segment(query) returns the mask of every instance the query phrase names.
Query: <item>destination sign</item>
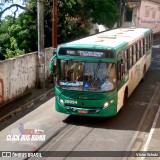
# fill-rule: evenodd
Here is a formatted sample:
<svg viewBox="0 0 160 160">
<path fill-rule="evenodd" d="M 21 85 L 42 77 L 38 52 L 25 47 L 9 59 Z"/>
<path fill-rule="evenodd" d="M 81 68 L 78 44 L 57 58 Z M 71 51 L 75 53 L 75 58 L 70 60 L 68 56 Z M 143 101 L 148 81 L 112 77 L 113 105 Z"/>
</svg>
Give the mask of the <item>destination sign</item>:
<svg viewBox="0 0 160 160">
<path fill-rule="evenodd" d="M 97 50 L 82 49 L 66 48 L 60 48 L 59 52 L 57 53 L 60 55 L 75 56 L 89 57 L 104 58 L 114 58 L 114 55 L 112 51 L 110 50 L 99 50 L 95 49 Z"/>
</svg>

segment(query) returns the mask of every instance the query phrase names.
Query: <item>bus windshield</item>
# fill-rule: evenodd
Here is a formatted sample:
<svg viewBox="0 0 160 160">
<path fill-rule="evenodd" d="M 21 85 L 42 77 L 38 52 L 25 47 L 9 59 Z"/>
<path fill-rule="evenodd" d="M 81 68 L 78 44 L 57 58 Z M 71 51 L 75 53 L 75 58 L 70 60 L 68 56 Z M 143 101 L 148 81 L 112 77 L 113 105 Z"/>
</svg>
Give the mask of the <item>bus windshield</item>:
<svg viewBox="0 0 160 160">
<path fill-rule="evenodd" d="M 63 89 L 71 90 L 86 91 L 93 91 L 100 92 L 109 91 L 113 90 L 116 86 L 116 73 L 115 64 L 113 63 L 96 62 L 96 63 L 91 62 L 87 62 L 68 60 L 58 60 L 58 67 L 59 75 L 57 81 L 58 86 L 62 88 Z"/>
</svg>

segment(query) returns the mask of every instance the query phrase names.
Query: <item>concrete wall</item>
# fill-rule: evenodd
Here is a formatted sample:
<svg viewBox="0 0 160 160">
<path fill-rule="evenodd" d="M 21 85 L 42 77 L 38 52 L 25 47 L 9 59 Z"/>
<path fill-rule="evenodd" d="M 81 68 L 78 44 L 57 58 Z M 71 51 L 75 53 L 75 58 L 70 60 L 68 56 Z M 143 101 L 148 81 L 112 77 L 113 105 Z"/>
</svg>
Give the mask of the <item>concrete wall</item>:
<svg viewBox="0 0 160 160">
<path fill-rule="evenodd" d="M 0 62 L 0 106 L 5 103 L 18 97 L 22 95 L 28 91 L 29 90 L 36 87 L 37 85 L 39 71 L 38 56 L 37 52 L 33 52 L 33 53 L 26 54 L 24 55 Z M 45 50 L 46 60 L 45 67 L 46 79 L 48 78 L 50 74 L 49 67 L 49 62 L 52 56 L 52 49 L 50 48 L 46 49 Z"/>
<path fill-rule="evenodd" d="M 156 3 L 156 2 L 149 1 L 145 0 L 145 1 L 143 0 L 141 3 L 141 4 L 138 17 L 137 19 L 137 23 L 139 27 L 147 27 L 152 29 L 154 33 L 160 32 L 160 1 Z M 148 12 L 148 16 L 147 14 L 146 12 Z"/>
</svg>

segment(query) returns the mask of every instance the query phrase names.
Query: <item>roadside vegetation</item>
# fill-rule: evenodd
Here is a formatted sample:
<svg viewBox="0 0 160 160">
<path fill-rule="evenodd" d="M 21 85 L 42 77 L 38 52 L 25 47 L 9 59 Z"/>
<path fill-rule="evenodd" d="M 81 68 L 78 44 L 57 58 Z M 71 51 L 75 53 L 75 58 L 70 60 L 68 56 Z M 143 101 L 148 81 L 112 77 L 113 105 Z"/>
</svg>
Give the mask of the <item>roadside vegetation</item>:
<svg viewBox="0 0 160 160">
<path fill-rule="evenodd" d="M 58 4 L 58 44 L 64 43 L 70 41 L 89 35 L 90 29 L 92 28 L 92 24 L 99 23 L 97 24 L 102 24 L 109 28 L 112 28 L 119 18 L 118 1 L 116 0 L 57 0 Z M 21 6 L 12 2 L 15 0 L 13 0 L 8 8 L 4 8 L 3 4 L 0 4 L 1 9 L 0 12 L 0 61 L 5 59 L 10 58 L 37 50 L 37 0 L 30 0 L 24 1 L 23 5 Z M 45 37 L 45 47 L 50 47 L 52 43 L 52 6 L 53 0 L 45 0 L 44 3 L 44 15 Z M 16 8 L 12 15 L 8 15 L 6 18 L 2 18 L 4 13 L 9 9 L 12 9 L 12 7 Z M 17 16 L 17 12 L 21 7 L 24 11 Z M 7 1 L 3 3 L 7 3 L 9 1 L 5 0 Z"/>
</svg>

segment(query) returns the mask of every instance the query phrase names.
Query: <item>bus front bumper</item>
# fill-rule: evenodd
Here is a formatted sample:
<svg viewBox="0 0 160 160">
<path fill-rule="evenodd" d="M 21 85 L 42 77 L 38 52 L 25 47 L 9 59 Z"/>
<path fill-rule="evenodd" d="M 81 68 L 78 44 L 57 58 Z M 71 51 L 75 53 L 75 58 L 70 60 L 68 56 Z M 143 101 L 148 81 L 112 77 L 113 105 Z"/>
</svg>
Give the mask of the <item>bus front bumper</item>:
<svg viewBox="0 0 160 160">
<path fill-rule="evenodd" d="M 56 111 L 61 112 L 66 114 L 77 115 L 86 116 L 101 117 L 108 117 L 115 116 L 117 113 L 116 105 L 115 104 L 111 104 L 108 108 L 102 109 L 104 108 L 92 108 L 86 107 L 88 108 L 83 107 L 83 108 L 80 107 L 66 106 L 61 105 L 59 102 L 56 102 Z"/>
</svg>

